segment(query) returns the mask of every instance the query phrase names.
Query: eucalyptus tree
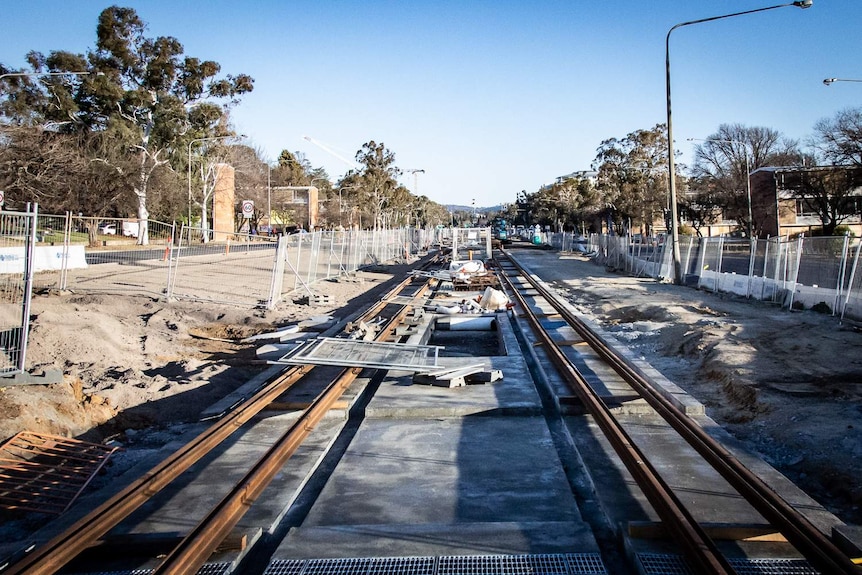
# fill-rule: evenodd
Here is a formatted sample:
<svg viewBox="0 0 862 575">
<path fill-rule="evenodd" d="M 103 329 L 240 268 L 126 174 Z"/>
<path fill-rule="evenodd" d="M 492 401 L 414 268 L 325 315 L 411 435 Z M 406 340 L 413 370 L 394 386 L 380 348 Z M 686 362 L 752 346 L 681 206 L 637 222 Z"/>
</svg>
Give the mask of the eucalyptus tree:
<svg viewBox="0 0 862 575">
<path fill-rule="evenodd" d="M 659 220 L 667 207 L 667 172 L 668 171 L 666 129 L 662 123 L 649 130 L 637 130 L 620 139 L 613 138 L 603 141 L 599 147 L 592 167 L 598 172 L 597 187 L 600 193 L 598 203 L 602 205 L 609 219 L 615 220 L 619 232 L 628 227 L 628 220 L 635 226 L 650 228 Z"/>
<path fill-rule="evenodd" d="M 398 188 L 404 188 L 397 183 L 402 172 L 395 164 L 395 154 L 383 145 L 372 140 L 363 145 L 355 155 L 356 162 L 362 166 L 358 172 L 349 171 L 344 180 L 356 182 L 358 194 L 362 199 L 362 206 L 368 209 L 376 230 L 384 224 L 383 216 L 387 209 L 401 206 L 399 202 L 407 197 Z"/>
<path fill-rule="evenodd" d="M 55 122 L 61 132 L 87 134 L 92 140 L 87 147 L 92 160 L 110 168 L 116 179 L 128 181 L 140 223 L 139 243 L 148 244 L 148 188 L 154 172 L 161 167 L 185 167 L 185 151 L 191 152 L 194 141 L 229 133 L 227 119 L 230 107 L 238 103 L 240 96 L 253 90 L 253 79 L 245 74 L 220 76 L 220 64 L 185 55 L 182 44 L 175 38 L 167 36 L 150 38 L 145 35 L 146 25 L 133 9 L 111 6 L 100 13 L 96 29 L 96 47 L 85 55 L 53 50 L 47 57 L 35 52 L 27 56 L 35 72 L 61 72 L 84 71 L 90 73 L 81 80 L 56 85 L 48 98 L 35 98 L 22 83 L 20 98 L 5 102 L 4 113 L 13 110 L 20 115 L 27 113 Z"/>
</svg>

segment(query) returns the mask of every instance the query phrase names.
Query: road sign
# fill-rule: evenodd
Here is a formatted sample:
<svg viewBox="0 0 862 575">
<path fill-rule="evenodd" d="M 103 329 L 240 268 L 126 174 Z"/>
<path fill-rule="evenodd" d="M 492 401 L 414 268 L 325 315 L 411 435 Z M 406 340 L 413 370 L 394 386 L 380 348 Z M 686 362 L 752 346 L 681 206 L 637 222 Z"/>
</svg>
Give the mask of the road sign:
<svg viewBox="0 0 862 575">
<path fill-rule="evenodd" d="M 243 200 L 241 210 L 244 218 L 249 219 L 252 217 L 254 210 L 254 202 L 250 200 Z"/>
</svg>

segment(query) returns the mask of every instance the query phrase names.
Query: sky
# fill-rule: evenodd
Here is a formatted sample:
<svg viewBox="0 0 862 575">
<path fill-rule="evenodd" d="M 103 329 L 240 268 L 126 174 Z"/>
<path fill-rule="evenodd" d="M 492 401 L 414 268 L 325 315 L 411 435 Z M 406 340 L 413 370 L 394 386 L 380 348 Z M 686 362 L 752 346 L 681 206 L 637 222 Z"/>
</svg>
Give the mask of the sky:
<svg viewBox="0 0 862 575">
<path fill-rule="evenodd" d="M 674 24 L 775 5 L 767 0 L 531 0 L 382 0 L 248 1 L 118 0 L 116 4 L 133 8 L 148 26 L 148 37 L 173 36 L 183 44 L 187 55 L 218 62 L 224 74 L 250 74 L 256 86 L 231 113 L 234 128 L 273 163 L 283 149 L 302 154 L 315 167 L 323 167 L 334 182 L 350 168 L 348 162 L 367 141 L 382 142 L 395 156 L 405 187 L 438 203 L 483 207 L 514 201 L 519 191 L 533 192 L 563 174 L 590 169 L 601 142 L 666 122 L 665 37 Z M 769 127 L 805 145 L 816 122 L 846 108 L 862 106 L 862 82 L 838 82 L 825 87 L 823 78 L 862 79 L 862 0 L 815 0 L 811 8 L 788 7 L 679 28 L 671 34 L 670 60 L 674 137 L 682 165 L 691 162 L 693 139 L 708 138 L 722 124 Z M 0 62 L 9 67 L 24 68 L 28 51 L 64 50 L 83 54 L 94 47 L 98 14 L 111 3 L 91 0 L 0 0 Z"/>
</svg>

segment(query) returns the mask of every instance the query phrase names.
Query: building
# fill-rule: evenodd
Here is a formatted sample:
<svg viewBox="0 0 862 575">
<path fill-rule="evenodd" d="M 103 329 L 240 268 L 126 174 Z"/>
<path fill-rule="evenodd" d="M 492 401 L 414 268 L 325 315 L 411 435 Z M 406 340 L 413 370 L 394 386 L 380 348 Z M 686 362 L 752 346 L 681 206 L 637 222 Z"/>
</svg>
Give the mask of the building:
<svg viewBox="0 0 862 575">
<path fill-rule="evenodd" d="M 820 166 L 816 167 L 762 167 L 750 173 L 751 205 L 755 235 L 761 238 L 797 235 L 803 232 L 806 236 L 815 235 L 823 226 L 820 215 L 825 205 L 836 213 L 841 225 L 849 227 L 855 236 L 862 236 L 862 168 L 842 166 Z"/>
<path fill-rule="evenodd" d="M 556 177 L 553 182 L 547 183 L 540 187 L 539 191 L 542 192 L 548 191 L 552 189 L 556 186 L 564 183 L 570 180 L 587 180 L 594 184 L 597 182 L 598 172 L 591 170 L 580 170 L 582 171 L 577 171 L 561 176 Z"/>
</svg>

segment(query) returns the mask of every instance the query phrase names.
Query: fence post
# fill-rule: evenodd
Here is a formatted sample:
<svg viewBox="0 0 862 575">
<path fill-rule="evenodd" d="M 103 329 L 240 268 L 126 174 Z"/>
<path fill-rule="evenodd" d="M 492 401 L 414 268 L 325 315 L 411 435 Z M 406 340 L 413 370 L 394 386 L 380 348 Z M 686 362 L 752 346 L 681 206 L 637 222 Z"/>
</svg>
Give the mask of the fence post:
<svg viewBox="0 0 862 575">
<path fill-rule="evenodd" d="M 844 303 L 842 306 L 841 318 L 843 321 L 846 308 L 847 304 L 849 301 L 856 272 L 858 268 L 858 264 L 860 255 L 860 251 L 862 251 L 862 241 L 857 245 L 857 250 L 854 257 L 853 268 L 852 268 L 848 284 L 848 288 Z"/>
<path fill-rule="evenodd" d="M 269 297 L 266 305 L 266 309 L 271 310 L 281 301 L 281 295 L 283 291 L 283 282 L 286 258 L 286 236 L 279 236 L 275 253 L 275 259 L 273 263 L 270 291 Z"/>
<path fill-rule="evenodd" d="M 719 236 L 717 260 L 717 268 L 715 274 L 715 278 L 714 292 L 718 293 L 720 285 L 721 277 L 721 272 L 723 260 L 723 252 L 725 240 L 725 235 L 723 234 Z"/>
<path fill-rule="evenodd" d="M 793 277 L 789 301 L 788 304 L 788 310 L 792 310 L 793 302 L 797 283 L 799 266 L 800 266 L 802 253 L 803 249 L 804 235 L 800 235 L 797 241 L 797 249 L 795 269 L 793 271 Z"/>
<path fill-rule="evenodd" d="M 71 239 L 72 220 L 70 211 L 66 211 L 66 219 L 64 229 L 64 233 L 62 257 L 59 289 L 62 291 L 66 291 L 68 280 L 68 267 L 70 243 Z"/>
<path fill-rule="evenodd" d="M 846 273 L 846 265 L 849 247 L 849 235 L 845 233 L 842 249 L 842 253 L 838 276 L 836 284 L 836 294 L 834 303 L 832 307 L 832 315 L 835 316 L 837 308 L 840 304 L 841 295 L 844 285 L 844 281 Z"/>
<path fill-rule="evenodd" d="M 707 248 L 709 241 L 709 237 L 705 238 L 700 238 L 699 242 L 698 259 L 697 264 L 696 262 L 698 273 L 698 288 L 702 287 L 703 283 L 703 279 L 704 263 L 706 258 L 706 254 Z"/>
<path fill-rule="evenodd" d="M 751 293 L 751 286 L 753 278 L 754 269 L 755 263 L 755 257 L 757 246 L 757 240 L 754 238 L 749 238 L 749 251 L 750 249 L 749 258 L 749 269 L 746 296 L 747 299 L 750 299 Z"/>
<path fill-rule="evenodd" d="M 23 295 L 24 299 L 22 308 L 21 329 L 18 358 L 16 369 L 22 374 L 25 370 L 26 354 L 28 342 L 30 313 L 34 272 L 34 261 L 37 225 L 38 221 L 38 203 L 33 203 L 32 213 L 28 202 L 27 207 L 29 227 L 25 247 L 25 282 Z"/>
</svg>

